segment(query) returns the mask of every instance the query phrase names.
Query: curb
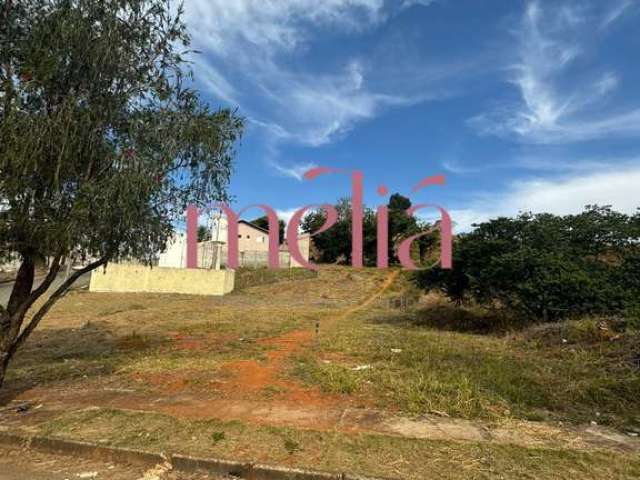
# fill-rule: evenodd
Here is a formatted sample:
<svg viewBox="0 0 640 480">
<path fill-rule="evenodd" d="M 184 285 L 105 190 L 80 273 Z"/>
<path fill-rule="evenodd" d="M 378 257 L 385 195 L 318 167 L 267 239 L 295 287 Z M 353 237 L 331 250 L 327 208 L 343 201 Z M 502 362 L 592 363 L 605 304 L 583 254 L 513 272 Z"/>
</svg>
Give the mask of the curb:
<svg viewBox="0 0 640 480">
<path fill-rule="evenodd" d="M 123 463 L 151 468 L 151 467 L 169 461 L 175 470 L 190 473 L 201 471 L 217 475 L 249 480 L 391 480 L 343 473 L 334 473 L 272 465 L 213 458 L 201 458 L 178 454 L 157 453 L 134 449 L 109 447 L 87 442 L 68 440 L 37 436 L 24 436 L 4 432 L 0 432 L 0 445 L 35 449 L 45 453 L 50 453 L 84 457 L 106 462 Z"/>
</svg>

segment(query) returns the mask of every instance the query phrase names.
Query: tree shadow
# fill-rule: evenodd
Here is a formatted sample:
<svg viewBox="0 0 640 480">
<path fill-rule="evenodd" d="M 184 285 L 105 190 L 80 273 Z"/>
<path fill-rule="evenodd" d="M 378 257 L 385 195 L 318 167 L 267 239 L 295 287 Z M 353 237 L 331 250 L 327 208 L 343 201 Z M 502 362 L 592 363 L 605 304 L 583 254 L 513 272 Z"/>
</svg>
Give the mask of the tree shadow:
<svg viewBox="0 0 640 480">
<path fill-rule="evenodd" d="M 105 321 L 89 322 L 78 328 L 66 328 L 42 329 L 34 331 L 25 344 L 18 352 L 9 366 L 8 374 L 4 384 L 0 391 L 0 406 L 4 406 L 16 399 L 26 391 L 38 386 L 65 385 L 72 381 L 108 376 L 116 372 L 132 360 L 134 356 L 157 349 L 168 341 L 165 336 L 132 333 L 128 335 L 119 335 Z"/>
<path fill-rule="evenodd" d="M 464 333 L 501 335 L 524 327 L 525 323 L 515 318 L 507 316 L 499 311 L 473 306 L 460 306 L 453 303 L 444 303 L 422 306 L 404 311 L 396 311 L 376 318 L 375 322 L 396 325 L 403 325 L 420 328 L 427 328 L 437 330 Z"/>
</svg>

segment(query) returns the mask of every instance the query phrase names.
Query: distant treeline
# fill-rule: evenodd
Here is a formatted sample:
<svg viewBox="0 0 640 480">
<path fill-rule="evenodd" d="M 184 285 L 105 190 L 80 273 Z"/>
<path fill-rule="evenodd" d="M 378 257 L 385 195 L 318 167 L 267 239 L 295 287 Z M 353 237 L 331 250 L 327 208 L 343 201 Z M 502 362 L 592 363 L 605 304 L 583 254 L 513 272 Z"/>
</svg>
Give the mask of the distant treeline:
<svg viewBox="0 0 640 480">
<path fill-rule="evenodd" d="M 335 206 L 338 213 L 338 220 L 329 230 L 313 237 L 313 245 L 312 258 L 319 263 L 327 263 L 350 264 L 352 249 L 352 210 L 350 200 L 342 199 Z M 390 264 L 398 264 L 396 250 L 398 243 L 409 236 L 423 232 L 429 232 L 432 228 L 431 224 L 407 215 L 406 210 L 412 206 L 411 200 L 398 193 L 392 194 L 387 205 L 388 209 L 388 256 Z M 363 257 L 365 266 L 375 266 L 377 257 L 377 218 L 375 210 L 365 207 L 363 222 Z M 412 256 L 416 262 L 429 262 L 435 253 L 437 259 L 434 246 L 437 242 L 437 234 L 423 236 L 415 241 Z M 303 219 L 301 226 L 302 230 L 309 233 L 319 231 L 326 219 L 326 213 L 322 210 L 317 210 L 312 212 Z"/>
</svg>

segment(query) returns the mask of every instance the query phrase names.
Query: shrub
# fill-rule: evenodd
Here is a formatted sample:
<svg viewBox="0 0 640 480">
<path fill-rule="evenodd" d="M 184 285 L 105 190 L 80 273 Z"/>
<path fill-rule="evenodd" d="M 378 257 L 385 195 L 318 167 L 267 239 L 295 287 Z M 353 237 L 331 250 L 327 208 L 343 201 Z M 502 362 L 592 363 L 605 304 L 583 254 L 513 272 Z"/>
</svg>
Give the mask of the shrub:
<svg viewBox="0 0 640 480">
<path fill-rule="evenodd" d="M 417 281 L 423 288 L 440 290 L 452 299 L 459 302 L 469 299 L 498 306 L 528 317 L 551 320 L 581 314 L 608 314 L 629 311 L 640 306 L 640 215 L 630 216 L 616 212 L 607 207 L 590 206 L 580 215 L 557 216 L 549 214 L 522 214 L 515 218 L 500 218 L 477 225 L 473 232 L 459 236 L 454 243 L 454 265 L 452 270 L 432 269 L 417 274 Z"/>
</svg>

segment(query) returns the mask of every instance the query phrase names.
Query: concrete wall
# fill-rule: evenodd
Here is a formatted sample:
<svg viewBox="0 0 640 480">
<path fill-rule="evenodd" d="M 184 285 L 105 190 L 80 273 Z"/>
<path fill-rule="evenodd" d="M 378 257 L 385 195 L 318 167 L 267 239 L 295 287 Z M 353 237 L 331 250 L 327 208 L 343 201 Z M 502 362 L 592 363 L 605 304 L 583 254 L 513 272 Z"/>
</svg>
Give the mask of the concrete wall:
<svg viewBox="0 0 640 480">
<path fill-rule="evenodd" d="M 161 267 L 178 268 L 182 268 L 186 267 L 186 235 L 183 233 L 176 233 L 167 245 L 167 250 L 159 255 L 159 261 L 158 265 Z"/>
<path fill-rule="evenodd" d="M 302 255 L 304 259 L 308 262 L 310 257 L 311 237 L 309 234 L 303 234 L 298 237 L 298 246 Z M 303 266 L 296 261 L 295 261 L 293 257 L 290 257 L 289 266 L 291 268 L 296 268 Z M 286 240 L 281 247 L 281 252 L 283 251 L 288 253 L 288 246 Z"/>
<path fill-rule="evenodd" d="M 150 268 L 146 266 L 134 264 L 109 264 L 105 273 L 102 268 L 92 272 L 90 287 L 91 292 L 133 292 L 170 293 L 220 296 L 231 292 L 234 287 L 235 272 L 231 270 L 184 269 L 156 267 Z"/>
</svg>

